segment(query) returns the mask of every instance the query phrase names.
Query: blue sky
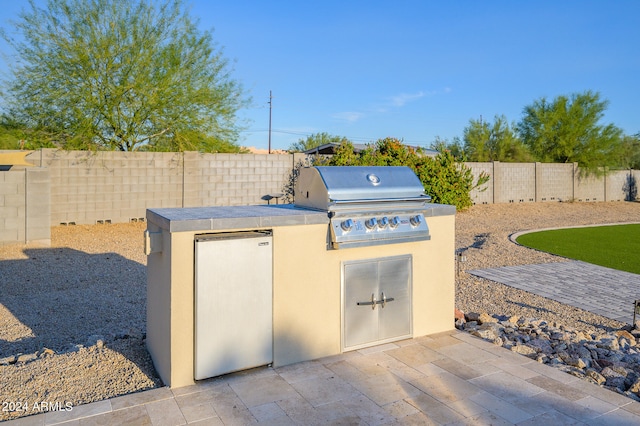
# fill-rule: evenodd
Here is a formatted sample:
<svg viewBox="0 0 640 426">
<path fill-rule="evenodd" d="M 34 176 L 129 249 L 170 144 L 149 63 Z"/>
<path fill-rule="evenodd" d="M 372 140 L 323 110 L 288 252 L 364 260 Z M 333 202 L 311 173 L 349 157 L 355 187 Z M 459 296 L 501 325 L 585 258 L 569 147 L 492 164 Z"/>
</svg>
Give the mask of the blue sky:
<svg viewBox="0 0 640 426">
<path fill-rule="evenodd" d="M 203 30 L 213 30 L 213 36 L 233 66 L 232 77 L 240 82 L 253 100 L 252 106 L 238 114 L 248 125 L 239 144 L 267 149 L 269 116 L 269 90 L 273 92 L 272 127 L 272 149 L 283 149 L 312 133 L 325 132 L 365 143 L 389 136 L 403 139 L 406 143 L 428 147 L 437 136 L 448 140 L 461 135 L 471 119 L 493 120 L 494 116 L 504 114 L 510 122 L 520 120 L 523 107 L 544 96 L 548 98 L 590 90 L 599 92 L 610 103 L 602 123 L 614 123 L 628 135 L 640 132 L 640 110 L 636 105 L 640 95 L 640 2 L 636 0 L 594 1 L 376 1 L 301 1 L 187 0 L 192 17 L 198 18 Z M 28 1 L 1 0 L 3 27 Z"/>
</svg>

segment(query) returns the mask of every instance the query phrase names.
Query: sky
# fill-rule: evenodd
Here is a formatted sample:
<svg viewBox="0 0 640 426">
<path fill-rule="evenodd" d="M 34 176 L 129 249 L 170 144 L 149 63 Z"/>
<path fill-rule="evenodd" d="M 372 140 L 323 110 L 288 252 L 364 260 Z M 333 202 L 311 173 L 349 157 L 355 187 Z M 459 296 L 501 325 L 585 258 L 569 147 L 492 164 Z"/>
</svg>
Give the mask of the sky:
<svg viewBox="0 0 640 426">
<path fill-rule="evenodd" d="M 263 149 L 269 148 L 269 117 L 271 112 L 271 150 L 284 149 L 312 134 L 324 132 L 360 143 L 369 143 L 385 137 L 396 137 L 411 145 L 430 147 L 437 137 L 451 142 L 456 136 L 461 138 L 471 119 L 493 122 L 495 115 L 504 115 L 510 123 L 521 120 L 523 108 L 539 99 L 593 91 L 609 102 L 602 124 L 614 124 L 630 136 L 640 131 L 640 24 L 640 0 L 435 1 L 325 0 L 321 1 L 255 0 L 185 0 L 191 17 L 198 20 L 202 31 L 213 31 L 213 38 L 230 63 L 231 77 L 243 85 L 246 95 L 252 99 L 250 106 L 238 112 L 238 118 L 245 126 L 238 144 Z M 0 26 L 7 27 L 28 4 L 28 0 L 0 0 Z M 0 52 L 7 53 L 7 46 L 0 41 Z"/>
</svg>

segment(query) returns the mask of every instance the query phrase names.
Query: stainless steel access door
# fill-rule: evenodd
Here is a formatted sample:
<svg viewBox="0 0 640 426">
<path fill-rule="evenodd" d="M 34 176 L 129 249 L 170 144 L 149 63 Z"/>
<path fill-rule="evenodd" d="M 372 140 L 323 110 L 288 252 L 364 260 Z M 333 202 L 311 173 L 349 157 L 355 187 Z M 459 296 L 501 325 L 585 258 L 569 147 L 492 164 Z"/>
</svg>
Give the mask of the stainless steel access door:
<svg viewBox="0 0 640 426">
<path fill-rule="evenodd" d="M 411 288 L 412 255 L 401 256 L 342 262 L 342 334 L 343 350 L 350 350 L 405 338 L 412 337 Z"/>
<path fill-rule="evenodd" d="M 270 232 L 259 232 L 255 231 L 213 234 L 196 236 L 195 251 L 195 342 L 194 378 L 198 380 L 272 363 L 273 358 L 272 295 L 272 237 Z"/>
</svg>

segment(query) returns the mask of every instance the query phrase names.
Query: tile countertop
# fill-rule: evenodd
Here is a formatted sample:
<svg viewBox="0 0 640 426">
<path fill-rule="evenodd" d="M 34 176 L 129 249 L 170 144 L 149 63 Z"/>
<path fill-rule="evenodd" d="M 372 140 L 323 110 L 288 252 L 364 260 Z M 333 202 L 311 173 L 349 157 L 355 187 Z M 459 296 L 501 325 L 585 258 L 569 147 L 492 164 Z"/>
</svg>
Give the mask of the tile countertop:
<svg viewBox="0 0 640 426">
<path fill-rule="evenodd" d="M 290 204 L 282 204 L 280 205 L 223 206 L 180 208 L 153 208 L 147 210 L 147 221 L 169 232 L 181 232 L 238 229 L 251 229 L 278 226 L 287 226 L 311 224 L 329 224 L 328 212 L 300 208 Z M 436 204 L 426 204 L 424 213 L 425 217 L 454 215 L 456 211 L 455 206 Z"/>
</svg>

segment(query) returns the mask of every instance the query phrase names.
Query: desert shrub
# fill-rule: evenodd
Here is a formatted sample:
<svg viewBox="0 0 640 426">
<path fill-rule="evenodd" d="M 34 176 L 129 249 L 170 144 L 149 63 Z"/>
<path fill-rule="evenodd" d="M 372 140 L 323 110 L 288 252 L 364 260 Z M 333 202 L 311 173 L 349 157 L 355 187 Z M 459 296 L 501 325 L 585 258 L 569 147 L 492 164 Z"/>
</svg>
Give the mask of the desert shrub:
<svg viewBox="0 0 640 426">
<path fill-rule="evenodd" d="M 474 177 L 470 168 L 461 163 L 456 161 L 453 155 L 450 151 L 440 151 L 436 157 L 428 157 L 417 166 L 414 170 L 425 187 L 425 192 L 431 196 L 434 202 L 444 204 L 450 204 L 455 206 L 459 210 L 464 210 L 470 207 L 473 203 L 470 194 L 472 190 L 485 184 L 488 180 L 489 176 L 483 173 L 479 176 L 477 181 L 474 184 Z"/>
<path fill-rule="evenodd" d="M 452 153 L 440 146 L 439 154 L 435 157 L 426 156 L 421 150 L 404 145 L 400 140 L 393 138 L 386 138 L 379 140 L 360 153 L 355 153 L 352 144 L 348 141 L 341 144 L 331 158 L 317 161 L 312 165 L 347 166 L 407 166 L 413 169 L 425 188 L 425 192 L 431 196 L 433 202 L 437 203 L 454 205 L 459 210 L 464 210 L 472 205 L 470 193 L 473 189 L 482 185 L 488 181 L 489 177 L 483 173 L 474 183 L 474 177 L 470 169 L 461 162 L 456 161 Z M 292 172 L 284 189 L 288 200 L 292 198 L 293 190 L 301 163 Z"/>
</svg>

